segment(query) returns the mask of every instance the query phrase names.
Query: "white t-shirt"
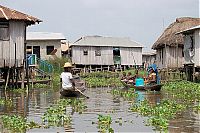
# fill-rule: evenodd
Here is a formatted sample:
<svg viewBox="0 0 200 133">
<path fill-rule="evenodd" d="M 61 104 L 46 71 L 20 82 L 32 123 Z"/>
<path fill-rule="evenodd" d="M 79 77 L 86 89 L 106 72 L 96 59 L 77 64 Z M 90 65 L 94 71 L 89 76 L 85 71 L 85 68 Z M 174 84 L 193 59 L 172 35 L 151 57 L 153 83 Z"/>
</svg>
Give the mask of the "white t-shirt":
<svg viewBox="0 0 200 133">
<path fill-rule="evenodd" d="M 62 72 L 60 76 L 60 77 L 62 80 L 62 88 L 71 88 L 72 86 L 72 84 L 70 80 L 71 79 L 73 78 L 71 73 L 69 72 Z"/>
</svg>

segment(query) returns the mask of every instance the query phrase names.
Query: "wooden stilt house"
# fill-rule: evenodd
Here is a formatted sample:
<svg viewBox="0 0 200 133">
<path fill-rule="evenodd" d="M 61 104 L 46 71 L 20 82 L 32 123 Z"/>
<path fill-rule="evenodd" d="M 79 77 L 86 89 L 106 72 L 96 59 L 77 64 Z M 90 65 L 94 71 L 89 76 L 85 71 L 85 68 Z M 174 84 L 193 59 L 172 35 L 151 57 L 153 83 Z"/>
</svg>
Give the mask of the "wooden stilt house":
<svg viewBox="0 0 200 133">
<path fill-rule="evenodd" d="M 184 35 L 184 52 L 183 50 L 185 57 L 184 55 L 185 62 L 184 60 L 184 65 L 186 72 L 187 80 L 192 81 L 200 81 L 200 25 L 193 27 L 180 32 L 178 34 L 180 33 Z"/>
<path fill-rule="evenodd" d="M 196 18 L 184 17 L 182 18 L 177 18 L 176 21 L 171 24 L 167 27 L 163 33 L 154 44 L 153 43 L 152 49 L 156 50 L 156 57 L 158 68 L 176 68 L 183 67 L 184 61 L 183 42 L 183 35 L 181 34 L 176 34 L 176 33 L 200 24 L 200 18 Z"/>
<path fill-rule="evenodd" d="M 23 66 L 25 66 L 24 60 L 26 57 L 26 51 L 25 53 L 26 48 L 25 43 L 26 45 L 26 30 L 27 26 L 29 26 L 33 24 L 41 22 L 41 20 L 31 16 L 12 9 L 5 7 L 0 5 L 0 71 L 4 71 L 5 72 L 0 72 L 4 74 L 4 78 L 6 77 L 5 75 L 7 72 L 6 68 L 23 68 Z M 15 75 L 13 75 L 16 77 L 19 77 Z M 12 73 L 14 72 L 9 72 Z"/>
</svg>

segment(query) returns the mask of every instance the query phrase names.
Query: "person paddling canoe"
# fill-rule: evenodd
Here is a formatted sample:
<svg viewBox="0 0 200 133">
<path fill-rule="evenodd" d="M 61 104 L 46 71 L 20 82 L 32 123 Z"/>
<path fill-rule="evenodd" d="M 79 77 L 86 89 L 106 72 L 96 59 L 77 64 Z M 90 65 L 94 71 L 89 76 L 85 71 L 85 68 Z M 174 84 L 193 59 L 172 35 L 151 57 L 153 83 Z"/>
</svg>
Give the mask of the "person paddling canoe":
<svg viewBox="0 0 200 133">
<path fill-rule="evenodd" d="M 65 90 L 75 90 L 75 82 L 72 76 L 71 69 L 72 71 L 72 64 L 68 62 L 67 61 L 64 65 L 64 72 L 61 73 L 60 77 L 60 81 L 62 85 L 62 89 Z"/>
</svg>

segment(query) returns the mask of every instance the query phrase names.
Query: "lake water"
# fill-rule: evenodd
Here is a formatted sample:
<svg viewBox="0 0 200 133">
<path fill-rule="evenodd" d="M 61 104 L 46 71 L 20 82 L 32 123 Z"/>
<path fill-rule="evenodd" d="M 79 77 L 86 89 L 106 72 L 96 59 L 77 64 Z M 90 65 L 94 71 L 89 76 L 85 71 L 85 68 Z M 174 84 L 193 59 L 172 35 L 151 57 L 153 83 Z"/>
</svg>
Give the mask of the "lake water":
<svg viewBox="0 0 200 133">
<path fill-rule="evenodd" d="M 106 87 L 100 87 L 96 88 L 87 88 L 84 93 L 91 98 L 83 100 L 88 108 L 81 114 L 72 111 L 70 107 L 66 109 L 72 116 L 72 120 L 71 125 L 64 127 L 53 127 L 46 129 L 42 128 L 38 129 L 31 129 L 27 131 L 28 133 L 45 132 L 51 133 L 74 132 L 98 132 L 97 124 L 92 124 L 98 122 L 98 114 L 108 115 L 109 114 L 112 118 L 112 122 L 111 126 L 115 132 L 155 132 L 153 127 L 148 126 L 144 125 L 147 118 L 141 116 L 136 113 L 129 111 L 129 109 L 131 102 L 127 101 L 120 97 L 114 97 L 110 92 L 112 88 Z M 2 98 L 12 99 L 14 102 L 14 108 L 8 108 L 0 105 L 0 114 L 18 114 L 22 115 L 31 121 L 32 120 L 38 123 L 42 123 L 41 117 L 50 105 L 54 104 L 54 101 L 60 99 L 59 90 L 55 91 L 51 89 L 32 89 L 27 93 L 17 93 L 0 91 Z M 188 110 L 178 115 L 176 119 L 170 121 L 169 132 L 175 132 L 173 133 L 182 132 L 200 132 L 200 114 Z M 139 92 L 139 97 L 134 101 L 136 102 L 145 98 L 153 104 L 155 104 L 167 96 L 167 95 L 162 92 Z M 120 125 L 117 121 L 122 118 L 122 122 Z M 0 132 L 4 132 L 5 130 L 1 128 Z"/>
</svg>

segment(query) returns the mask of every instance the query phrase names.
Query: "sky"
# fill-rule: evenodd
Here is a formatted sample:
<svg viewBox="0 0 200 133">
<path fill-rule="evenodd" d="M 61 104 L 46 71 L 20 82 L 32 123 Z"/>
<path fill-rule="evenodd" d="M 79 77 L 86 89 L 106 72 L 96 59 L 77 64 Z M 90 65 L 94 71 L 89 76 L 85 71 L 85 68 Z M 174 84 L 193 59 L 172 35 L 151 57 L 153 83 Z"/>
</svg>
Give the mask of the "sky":
<svg viewBox="0 0 200 133">
<path fill-rule="evenodd" d="M 69 42 L 74 42 L 81 37 L 89 35 L 97 35 L 109 37 L 130 37 L 130 39 L 140 43 L 144 46 L 144 51 L 149 51 L 154 43 L 163 32 L 165 28 L 169 26 L 170 23 L 174 22 L 176 18 L 181 17 L 199 17 L 200 11 L 200 4 L 199 0 L 16 0 L 0 0 L 0 5 L 8 7 L 36 17 L 42 20 L 43 22 L 39 24 L 32 26 L 28 27 L 27 31 L 44 32 L 58 32 L 63 34 Z"/>
</svg>

